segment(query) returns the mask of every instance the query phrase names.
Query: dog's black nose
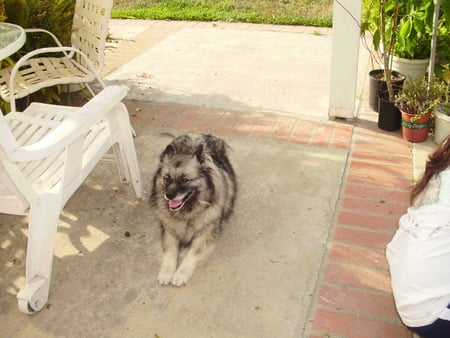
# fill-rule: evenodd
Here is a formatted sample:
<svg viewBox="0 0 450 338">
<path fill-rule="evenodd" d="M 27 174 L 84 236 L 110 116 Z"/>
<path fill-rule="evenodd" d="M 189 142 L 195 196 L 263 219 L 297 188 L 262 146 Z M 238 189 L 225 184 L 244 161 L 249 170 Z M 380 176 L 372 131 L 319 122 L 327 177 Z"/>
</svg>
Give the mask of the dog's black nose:
<svg viewBox="0 0 450 338">
<path fill-rule="evenodd" d="M 165 196 L 168 200 L 170 200 L 174 199 L 177 195 L 176 191 L 172 190 L 168 190 L 170 191 L 166 191 Z"/>
</svg>

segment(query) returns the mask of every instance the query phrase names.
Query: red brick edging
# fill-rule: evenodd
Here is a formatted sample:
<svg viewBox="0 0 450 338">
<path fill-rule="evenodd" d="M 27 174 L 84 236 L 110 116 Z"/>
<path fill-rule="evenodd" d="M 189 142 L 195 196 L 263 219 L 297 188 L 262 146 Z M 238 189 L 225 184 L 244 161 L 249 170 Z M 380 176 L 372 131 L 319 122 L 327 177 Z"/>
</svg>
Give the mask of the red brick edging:
<svg viewBox="0 0 450 338">
<path fill-rule="evenodd" d="M 349 160 L 337 210 L 334 233 L 330 238 L 328 252 L 322 267 L 321 279 L 318 283 L 315 302 L 312 313 L 309 337 L 390 338 L 412 337 L 412 333 L 402 325 L 396 312 L 391 291 L 389 273 L 385 255 L 385 248 L 398 226 L 398 219 L 407 209 L 412 175 L 411 150 L 409 144 L 403 141 L 399 133 L 384 133 L 375 127 L 357 123 L 354 129 L 349 155 Z"/>
</svg>

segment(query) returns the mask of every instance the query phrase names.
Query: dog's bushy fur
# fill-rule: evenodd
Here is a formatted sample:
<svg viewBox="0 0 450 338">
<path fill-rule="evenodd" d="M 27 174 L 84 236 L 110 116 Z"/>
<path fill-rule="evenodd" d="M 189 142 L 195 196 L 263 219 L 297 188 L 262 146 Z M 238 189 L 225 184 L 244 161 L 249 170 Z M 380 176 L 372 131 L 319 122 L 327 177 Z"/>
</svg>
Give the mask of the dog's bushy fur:
<svg viewBox="0 0 450 338">
<path fill-rule="evenodd" d="M 214 238 L 220 233 L 223 221 L 229 218 L 233 210 L 237 189 L 237 182 L 234 170 L 227 155 L 227 144 L 219 138 L 209 135 L 199 135 L 187 134 L 175 138 L 165 149 L 161 154 L 158 168 L 154 176 L 150 201 L 155 208 L 161 224 L 163 257 L 158 279 L 159 283 L 163 285 L 172 284 L 178 286 L 186 284 L 192 275 L 201 256 L 211 250 L 214 244 Z M 177 269 L 178 254 L 180 246 L 188 246 L 188 251 Z"/>
</svg>

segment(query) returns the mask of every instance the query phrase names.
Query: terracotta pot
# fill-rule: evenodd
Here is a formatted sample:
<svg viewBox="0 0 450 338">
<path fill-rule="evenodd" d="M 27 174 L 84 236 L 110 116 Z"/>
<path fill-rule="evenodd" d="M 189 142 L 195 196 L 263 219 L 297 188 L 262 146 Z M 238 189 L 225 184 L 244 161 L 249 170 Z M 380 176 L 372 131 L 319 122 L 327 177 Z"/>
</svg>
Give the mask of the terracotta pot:
<svg viewBox="0 0 450 338">
<path fill-rule="evenodd" d="M 416 119 L 416 115 L 412 115 L 401 111 L 402 121 L 402 129 L 403 139 L 409 142 L 419 143 L 425 141 L 428 136 L 430 116 L 431 116 L 431 112 L 422 115 Z M 414 120 L 412 122 L 411 120 L 414 116 Z"/>
</svg>

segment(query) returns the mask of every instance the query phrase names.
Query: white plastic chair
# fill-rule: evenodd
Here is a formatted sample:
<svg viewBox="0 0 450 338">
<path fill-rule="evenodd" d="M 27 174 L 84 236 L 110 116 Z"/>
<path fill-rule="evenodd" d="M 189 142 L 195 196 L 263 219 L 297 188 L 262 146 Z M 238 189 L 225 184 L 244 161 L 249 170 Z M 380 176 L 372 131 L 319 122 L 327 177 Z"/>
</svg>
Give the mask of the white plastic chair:
<svg viewBox="0 0 450 338">
<path fill-rule="evenodd" d="M 121 101 L 127 93 L 127 88 L 120 86 L 108 86 L 82 107 L 70 107 L 38 103 L 32 103 L 23 113 L 13 112 L 3 116 L 0 112 L 0 213 L 21 215 L 29 214 L 26 268 L 26 285 L 17 295 L 20 310 L 29 314 L 39 311 L 47 303 L 51 274 L 53 253 L 60 212 L 66 203 L 109 149 L 113 148 L 122 183 L 131 182 L 138 198 L 145 198 L 133 139 L 130 130 L 130 124 L 127 109 Z"/>
<path fill-rule="evenodd" d="M 103 89 L 106 86 L 100 76 L 104 63 L 104 53 L 111 10 L 113 5 L 113 0 L 77 0 L 75 4 L 71 38 L 71 46 L 63 46 L 54 34 L 44 29 L 25 29 L 25 33 L 41 33 L 50 35 L 57 46 L 40 48 L 30 52 L 20 58 L 13 67 L 7 67 L 0 70 L 0 95 L 3 100 L 10 103 L 12 112 L 16 111 L 16 99 L 22 98 L 43 88 L 59 85 L 85 84 L 93 97 L 95 93 L 89 83 L 97 81 Z"/>
</svg>

